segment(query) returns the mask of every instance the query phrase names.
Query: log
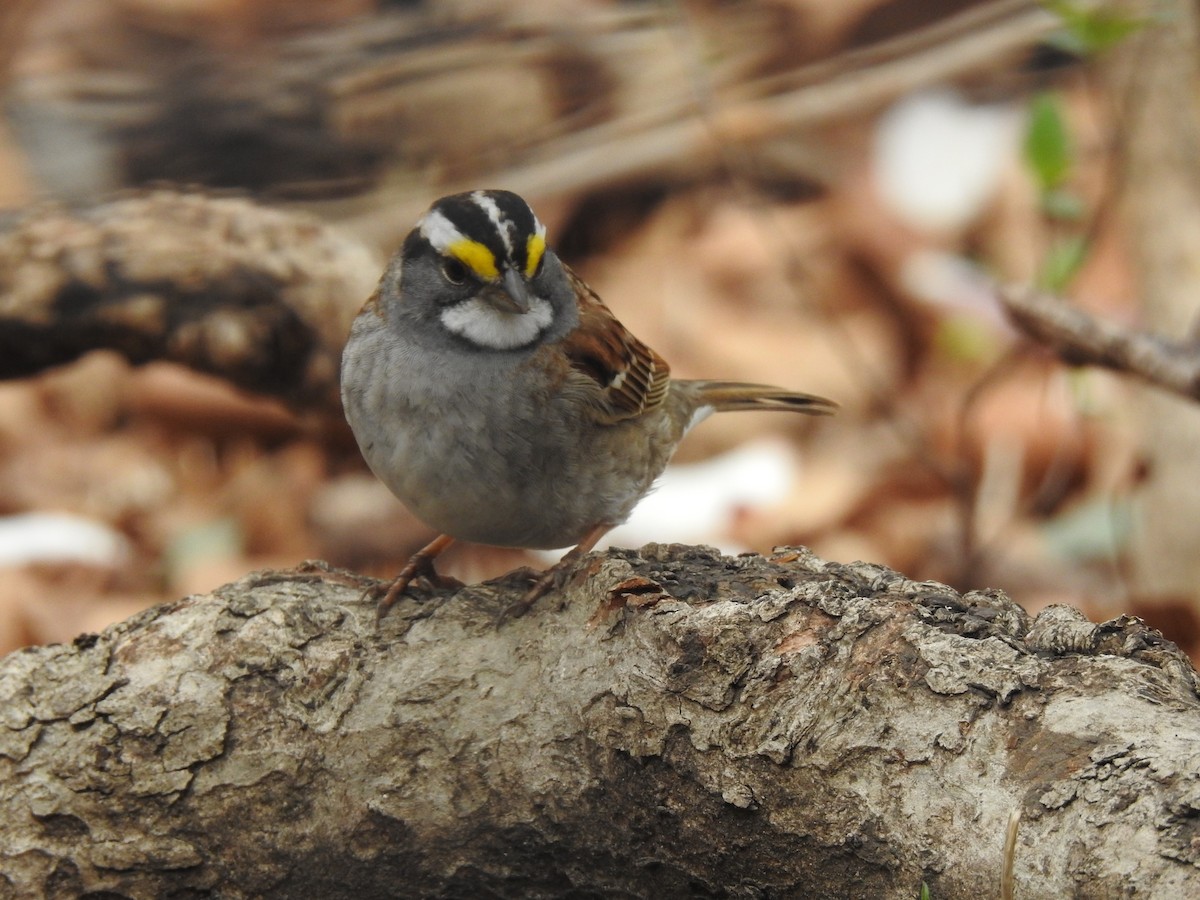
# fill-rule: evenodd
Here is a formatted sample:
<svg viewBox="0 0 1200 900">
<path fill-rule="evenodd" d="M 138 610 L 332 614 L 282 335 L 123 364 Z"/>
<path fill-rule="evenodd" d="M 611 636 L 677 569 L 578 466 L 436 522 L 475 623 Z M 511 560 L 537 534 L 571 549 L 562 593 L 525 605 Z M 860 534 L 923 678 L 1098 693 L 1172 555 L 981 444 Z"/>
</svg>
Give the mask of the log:
<svg viewBox="0 0 1200 900">
<path fill-rule="evenodd" d="M 0 379 L 28 377 L 97 349 L 114 350 L 133 364 L 165 359 L 219 377 L 240 388 L 282 400 L 297 411 L 310 411 L 341 419 L 338 385 L 341 351 L 351 321 L 378 278 L 379 264 L 363 245 L 308 216 L 273 209 L 242 199 L 162 189 L 73 210 L 53 204 L 30 208 L 0 231 Z"/>
<path fill-rule="evenodd" d="M 528 584 L 525 573 L 458 590 L 408 596 L 377 626 L 367 580 L 318 565 L 250 575 L 211 594 L 166 603 L 69 645 L 28 648 L 0 663 L 0 897 L 674 897 L 917 897 L 924 881 L 935 898 L 997 896 L 1007 867 L 1018 897 L 1200 896 L 1200 723 L 1196 672 L 1175 646 L 1131 616 L 1095 625 L 1067 607 L 1050 607 L 1034 619 L 1000 591 L 958 592 L 868 563 L 831 564 L 800 548 L 729 558 L 705 548 L 650 545 L 588 556 L 564 588 L 518 621 L 495 621 Z M 1018 829 L 1006 852 L 1006 832 L 1016 812 Z"/>
</svg>

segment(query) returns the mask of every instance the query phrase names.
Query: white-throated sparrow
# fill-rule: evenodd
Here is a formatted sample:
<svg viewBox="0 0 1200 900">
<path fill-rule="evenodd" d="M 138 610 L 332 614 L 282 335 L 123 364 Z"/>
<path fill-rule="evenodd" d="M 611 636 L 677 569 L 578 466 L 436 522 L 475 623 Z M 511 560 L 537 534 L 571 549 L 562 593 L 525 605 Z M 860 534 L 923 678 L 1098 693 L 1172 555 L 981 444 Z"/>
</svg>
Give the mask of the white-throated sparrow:
<svg viewBox="0 0 1200 900">
<path fill-rule="evenodd" d="M 411 558 L 378 604 L 381 617 L 416 576 L 436 577 L 431 562 L 456 539 L 501 546 L 548 549 L 576 544 L 575 548 L 542 576 L 513 612 L 518 613 L 546 591 L 613 526 L 623 522 L 659 475 L 687 430 L 715 410 L 779 410 L 828 415 L 837 405 L 827 399 L 768 386 L 717 381 L 671 380 L 667 363 L 624 328 L 590 288 L 545 245 L 545 229 L 522 198 L 508 191 L 473 191 L 440 198 L 412 229 L 353 325 L 343 356 L 341 390 L 346 415 L 369 467 L 418 518 L 442 534 Z"/>
</svg>

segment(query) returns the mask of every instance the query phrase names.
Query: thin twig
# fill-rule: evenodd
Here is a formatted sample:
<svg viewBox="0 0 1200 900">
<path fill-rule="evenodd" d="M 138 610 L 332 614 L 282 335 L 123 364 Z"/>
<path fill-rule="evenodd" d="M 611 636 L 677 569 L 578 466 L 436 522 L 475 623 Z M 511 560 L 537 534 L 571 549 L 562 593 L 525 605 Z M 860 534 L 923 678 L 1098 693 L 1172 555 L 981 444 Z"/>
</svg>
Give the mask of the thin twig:
<svg viewBox="0 0 1200 900">
<path fill-rule="evenodd" d="M 1031 338 L 1051 348 L 1068 364 L 1096 366 L 1132 375 L 1153 385 L 1193 400 L 1200 400 L 1200 347 L 1191 342 L 1173 342 L 1153 334 L 1123 327 L 1095 317 L 1063 300 L 1028 287 L 998 288 L 997 294 L 1015 325 Z"/>
</svg>

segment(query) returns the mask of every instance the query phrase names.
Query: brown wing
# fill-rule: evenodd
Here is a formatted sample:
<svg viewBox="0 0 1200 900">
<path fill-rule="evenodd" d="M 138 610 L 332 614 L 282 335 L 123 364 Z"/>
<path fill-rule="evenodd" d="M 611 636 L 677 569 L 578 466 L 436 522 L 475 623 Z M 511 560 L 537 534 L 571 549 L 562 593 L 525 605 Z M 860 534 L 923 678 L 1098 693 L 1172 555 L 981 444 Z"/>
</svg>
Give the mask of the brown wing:
<svg viewBox="0 0 1200 900">
<path fill-rule="evenodd" d="M 629 332 L 582 279 L 564 264 L 564 269 L 579 300 L 580 325 L 558 344 L 573 371 L 590 379 L 600 388 L 595 397 L 601 420 L 613 423 L 635 417 L 663 403 L 671 380 L 669 366 L 659 355 Z"/>
</svg>

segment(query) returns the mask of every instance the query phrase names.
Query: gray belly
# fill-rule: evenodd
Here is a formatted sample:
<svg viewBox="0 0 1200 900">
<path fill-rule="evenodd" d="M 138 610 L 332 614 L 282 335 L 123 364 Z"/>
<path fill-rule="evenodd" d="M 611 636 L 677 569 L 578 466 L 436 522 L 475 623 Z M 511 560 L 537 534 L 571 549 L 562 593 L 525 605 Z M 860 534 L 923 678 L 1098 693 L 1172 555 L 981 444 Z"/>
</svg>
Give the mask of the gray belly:
<svg viewBox="0 0 1200 900">
<path fill-rule="evenodd" d="M 581 419 L 572 420 L 571 409 L 559 410 L 552 401 L 538 409 L 518 405 L 507 410 L 493 408 L 481 422 L 469 420 L 451 405 L 435 409 L 408 406 L 390 438 L 362 446 L 367 462 L 379 477 L 414 514 L 433 529 L 467 541 L 503 546 L 554 548 L 577 544 L 595 525 L 622 523 L 665 466 L 674 444 L 665 415 L 657 425 L 665 434 L 651 442 L 643 428 L 629 425 L 603 426 Z"/>
<path fill-rule="evenodd" d="M 553 548 L 575 545 L 596 525 L 622 523 L 665 466 L 685 426 L 660 409 L 633 423 L 598 425 L 575 400 L 560 395 L 535 397 L 515 384 L 512 360 L 473 355 L 451 359 L 449 350 L 434 354 L 407 343 L 402 351 L 381 352 L 369 343 L 383 341 L 383 333 L 365 336 L 350 378 L 343 379 L 345 411 L 370 468 L 417 517 L 435 530 L 466 541 L 505 546 Z"/>
</svg>

